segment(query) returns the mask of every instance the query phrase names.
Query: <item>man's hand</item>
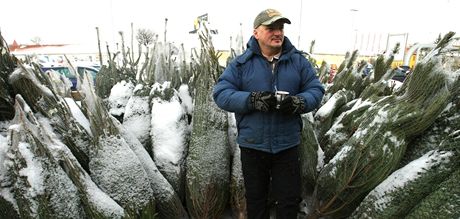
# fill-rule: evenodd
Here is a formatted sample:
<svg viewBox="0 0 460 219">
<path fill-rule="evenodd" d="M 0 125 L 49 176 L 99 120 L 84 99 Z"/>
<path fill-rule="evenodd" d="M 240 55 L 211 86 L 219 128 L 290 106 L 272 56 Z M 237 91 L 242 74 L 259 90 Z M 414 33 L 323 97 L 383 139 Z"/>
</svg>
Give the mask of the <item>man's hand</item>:
<svg viewBox="0 0 460 219">
<path fill-rule="evenodd" d="M 279 110 L 284 113 L 291 114 L 299 114 L 303 112 L 305 108 L 305 102 L 302 97 L 296 96 L 288 96 L 284 98 L 280 104 Z"/>
<path fill-rule="evenodd" d="M 276 99 L 274 93 L 266 91 L 262 91 L 264 92 L 251 92 L 250 96 L 249 96 L 251 104 L 254 110 L 255 109 L 263 112 L 267 112 L 275 108 L 276 104 Z"/>
</svg>

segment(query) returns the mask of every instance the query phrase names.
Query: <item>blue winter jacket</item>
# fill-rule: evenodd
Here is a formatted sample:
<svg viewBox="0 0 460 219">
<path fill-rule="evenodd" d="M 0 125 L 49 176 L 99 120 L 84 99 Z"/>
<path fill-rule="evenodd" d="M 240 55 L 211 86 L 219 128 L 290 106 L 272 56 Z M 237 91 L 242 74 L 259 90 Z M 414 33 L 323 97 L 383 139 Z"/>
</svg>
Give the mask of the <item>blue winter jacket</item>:
<svg viewBox="0 0 460 219">
<path fill-rule="evenodd" d="M 318 107 L 322 98 L 324 93 L 324 89 L 317 77 L 314 69 L 311 64 L 291 43 L 287 37 L 284 38 L 284 42 L 282 48 L 282 53 L 273 72 L 271 65 L 267 59 L 262 55 L 257 40 L 252 36 L 247 45 L 247 49 L 244 53 L 233 60 L 225 70 L 214 87 L 213 97 L 217 105 L 224 110 L 235 113 L 238 132 L 237 142 L 241 147 L 245 147 L 272 153 L 277 153 L 286 149 L 299 145 L 300 141 L 302 126 L 302 121 L 299 114 L 287 114 L 276 111 L 264 112 L 255 110 L 250 103 L 249 96 L 252 91 L 268 91 L 275 92 L 276 89 L 281 91 L 287 91 L 292 95 L 300 96 L 304 99 L 306 104 L 304 113 L 309 112 Z"/>
</svg>

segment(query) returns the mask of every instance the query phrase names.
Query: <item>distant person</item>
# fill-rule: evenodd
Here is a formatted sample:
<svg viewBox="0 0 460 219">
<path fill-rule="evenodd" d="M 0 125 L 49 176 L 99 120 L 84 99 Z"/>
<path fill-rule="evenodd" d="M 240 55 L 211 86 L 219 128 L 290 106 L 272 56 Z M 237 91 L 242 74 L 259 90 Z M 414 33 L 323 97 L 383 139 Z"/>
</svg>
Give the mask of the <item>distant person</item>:
<svg viewBox="0 0 460 219">
<path fill-rule="evenodd" d="M 248 219 L 269 218 L 269 190 L 275 203 L 276 219 L 295 219 L 299 210 L 300 195 L 299 148 L 302 126 L 302 122 L 300 114 L 310 112 L 319 106 L 325 90 L 317 77 L 312 64 L 291 43 L 288 38 L 284 36 L 284 23 L 291 24 L 290 20 L 273 8 L 261 11 L 254 20 L 253 33 L 243 54 L 235 58 L 224 71 L 214 88 L 213 97 L 217 105 L 226 111 L 235 112 L 238 132 L 238 137 L 237 141 L 241 149 L 241 160 L 246 192 Z M 277 103 L 276 91 L 283 91 L 286 96 Z"/>
<path fill-rule="evenodd" d="M 367 63 L 363 71 L 364 76 L 367 76 L 373 72 L 373 68 L 374 68 L 372 64 L 371 63 Z"/>
<path fill-rule="evenodd" d="M 335 76 L 337 73 L 337 65 L 335 64 L 331 64 L 330 68 L 328 81 L 326 82 L 331 83 L 332 83 L 334 78 L 335 78 Z"/>
</svg>

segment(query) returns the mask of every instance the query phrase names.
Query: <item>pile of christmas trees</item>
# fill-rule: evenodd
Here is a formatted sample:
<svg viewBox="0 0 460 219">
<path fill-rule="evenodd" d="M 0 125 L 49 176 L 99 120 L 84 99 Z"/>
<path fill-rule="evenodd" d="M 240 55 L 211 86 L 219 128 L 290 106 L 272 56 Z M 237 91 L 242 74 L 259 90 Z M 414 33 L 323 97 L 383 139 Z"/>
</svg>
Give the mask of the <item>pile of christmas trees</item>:
<svg viewBox="0 0 460 219">
<path fill-rule="evenodd" d="M 138 38 L 140 51 L 137 56 L 125 46 L 122 32 L 122 51 L 111 54 L 97 76 L 95 86 L 89 75 L 79 76 L 79 101 L 69 97 L 70 89 L 62 76 L 52 73 L 46 74 L 34 63 L 23 64 L 10 54 L 4 40 L 0 39 L 0 217 L 15 218 L 222 218 L 226 209 L 232 207 L 234 218 L 245 218 L 244 189 L 238 150 L 235 140 L 235 121 L 233 115 L 217 108 L 211 99 L 212 88 L 223 68 L 218 61 L 219 57 L 205 31 L 200 34 L 201 49 L 191 54 L 190 62 L 186 61 L 184 49 L 167 42 L 161 42 L 144 31 Z M 304 124 L 301 149 L 303 218 L 435 218 L 456 218 L 460 216 L 460 130 L 460 93 L 459 70 L 448 66 L 451 55 L 445 52 L 454 35 L 450 32 L 439 42 L 438 46 L 419 63 L 400 87 L 393 86 L 391 78 L 395 72 L 390 67 L 393 54 L 380 55 L 376 61 L 373 73 L 363 76 L 363 62 L 356 67 L 357 51 L 347 55 L 332 84 L 328 84 L 322 106 L 316 111 L 302 116 Z"/>
<path fill-rule="evenodd" d="M 394 70 L 389 68 L 393 58 L 380 56 L 375 65 L 375 70 L 372 74 L 365 76 L 360 68 L 354 68 L 351 63 L 356 55 L 352 55 L 348 63 L 343 64 L 332 85 L 327 90 L 323 106 L 315 113 L 316 131 L 318 139 L 317 143 L 324 151 L 324 166 L 320 167 L 318 174 L 307 178 L 314 178 L 313 202 L 310 206 L 310 218 L 326 217 L 337 218 L 347 217 L 356 218 L 419 218 L 455 218 L 459 216 L 460 196 L 460 178 L 458 178 L 460 145 L 459 80 L 459 69 L 450 69 L 450 57 L 444 52 L 455 33 L 449 33 L 439 42 L 437 47 L 420 62 L 400 87 L 396 88 L 390 79 L 394 74 Z M 450 194 L 446 194 L 446 186 L 452 186 Z"/>
</svg>

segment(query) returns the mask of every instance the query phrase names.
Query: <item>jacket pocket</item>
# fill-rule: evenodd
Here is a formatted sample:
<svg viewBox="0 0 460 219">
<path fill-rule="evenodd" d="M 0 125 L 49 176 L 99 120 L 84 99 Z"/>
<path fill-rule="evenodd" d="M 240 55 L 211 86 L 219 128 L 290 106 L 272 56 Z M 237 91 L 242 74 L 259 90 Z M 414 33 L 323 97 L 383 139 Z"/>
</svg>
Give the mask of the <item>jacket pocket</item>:
<svg viewBox="0 0 460 219">
<path fill-rule="evenodd" d="M 297 143 L 299 140 L 300 133 L 301 129 L 301 124 L 300 126 L 299 120 L 296 115 L 284 115 L 279 117 L 278 118 L 277 125 L 275 130 L 277 130 L 273 134 L 275 138 L 275 144 L 281 147 L 286 146 L 290 146 Z"/>
<path fill-rule="evenodd" d="M 263 124 L 264 122 L 261 113 L 256 112 L 249 115 L 244 116 L 241 120 L 239 124 L 239 139 L 244 143 L 252 145 L 261 144 L 263 143 L 264 130 L 264 126 Z"/>
</svg>

